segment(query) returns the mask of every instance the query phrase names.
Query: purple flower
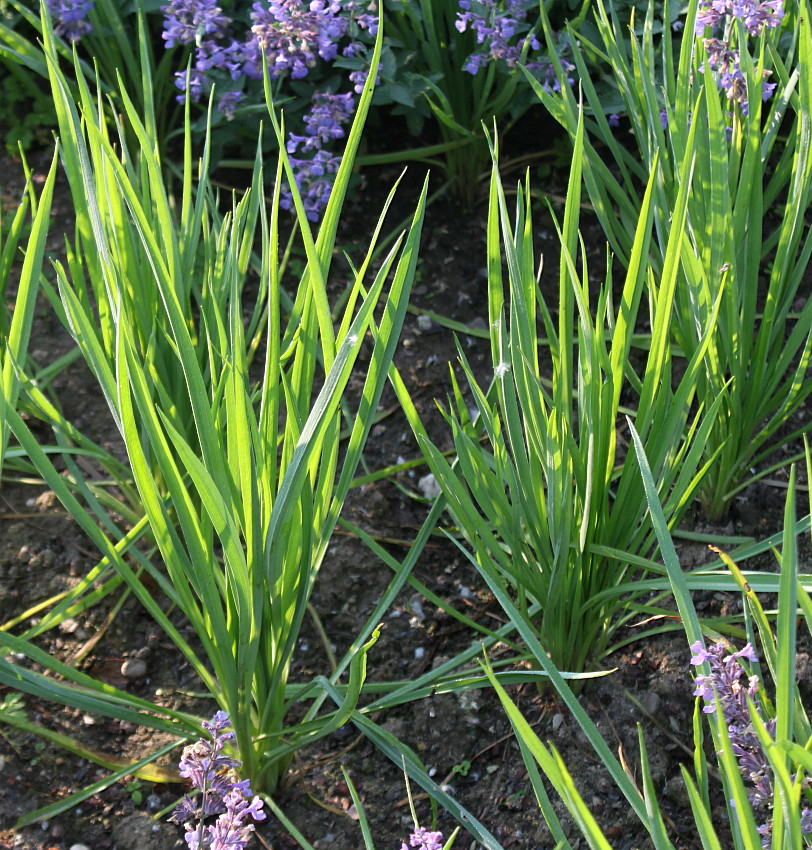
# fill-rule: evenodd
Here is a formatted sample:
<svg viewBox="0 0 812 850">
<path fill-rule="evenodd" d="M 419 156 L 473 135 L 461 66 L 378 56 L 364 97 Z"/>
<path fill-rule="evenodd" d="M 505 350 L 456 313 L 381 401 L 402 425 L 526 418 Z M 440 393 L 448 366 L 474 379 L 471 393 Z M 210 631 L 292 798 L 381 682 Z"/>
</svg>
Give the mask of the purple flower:
<svg viewBox="0 0 812 850">
<path fill-rule="evenodd" d="M 754 704 L 757 715 L 763 718 L 763 710 L 758 696 L 759 680 L 757 676 L 748 676 L 739 659 L 757 662 L 757 657 L 751 644 L 747 643 L 741 650 L 730 653 L 722 640 L 706 649 L 699 640 L 689 648 L 694 653 L 690 663 L 695 666 L 707 663 L 710 667 L 710 674 L 696 676 L 694 694 L 706 700 L 705 713 L 716 713 L 717 703 L 722 709 L 724 720 L 727 726 L 732 750 L 737 759 L 741 775 L 751 784 L 747 796 L 755 814 L 766 819 L 758 829 L 764 847 L 770 847 L 774 796 L 771 767 L 753 726 L 748 706 L 748 697 Z M 802 833 L 812 833 L 812 811 L 804 808 L 800 814 Z M 773 739 L 775 735 L 775 718 L 763 722 L 768 733 Z"/>
<path fill-rule="evenodd" d="M 715 29 L 723 26 L 732 19 L 741 19 L 749 35 L 758 36 L 764 28 L 773 28 L 779 26 L 784 17 L 783 0 L 700 0 L 697 13 L 695 29 L 697 35 L 701 35 L 707 27 Z"/>
<path fill-rule="evenodd" d="M 767 102 L 773 94 L 778 84 L 769 82 L 765 80 L 762 81 L 762 101 Z"/>
<path fill-rule="evenodd" d="M 361 70 L 352 71 L 348 76 L 349 81 L 354 84 L 353 90 L 358 94 L 362 94 L 369 72 L 366 68 Z M 377 86 L 380 81 L 380 69 L 376 76 L 375 85 Z"/>
<path fill-rule="evenodd" d="M 720 25 L 724 18 L 725 12 L 724 10 L 725 4 L 724 0 L 702 0 L 698 7 L 695 25 L 695 31 L 697 35 L 701 35 L 707 27 L 714 29 Z"/>
<path fill-rule="evenodd" d="M 232 40 L 228 45 L 219 45 L 209 39 L 200 44 L 196 52 L 195 68 L 200 71 L 206 73 L 212 70 L 217 69 L 224 71 L 235 81 L 241 76 L 243 68 L 243 44 Z"/>
<path fill-rule="evenodd" d="M 308 6 L 296 0 L 271 0 L 267 4 L 258 0 L 252 6 L 251 18 L 253 23 L 251 28 L 259 46 L 267 52 L 271 76 L 277 77 L 289 73 L 293 79 L 303 78 L 316 63 L 317 57 L 330 61 L 337 56 L 338 42 L 348 29 L 348 19 L 342 15 L 342 5 L 336 0 L 312 0 Z"/>
<path fill-rule="evenodd" d="M 694 654 L 690 660 L 690 664 L 696 666 L 700 665 L 706 661 L 710 661 L 713 656 L 705 649 L 704 645 L 701 641 L 697 641 L 689 647 Z"/>
<path fill-rule="evenodd" d="M 189 86 L 192 101 L 196 102 L 208 95 L 217 77 L 226 74 L 233 81 L 237 81 L 246 71 L 246 66 L 250 60 L 246 55 L 246 45 L 232 39 L 222 45 L 208 38 L 199 42 L 194 53 L 194 62 L 191 69 Z M 218 81 L 218 89 L 224 92 L 217 98 L 217 109 L 229 119 L 233 118 L 235 106 L 243 100 L 243 92 L 230 89 L 228 82 L 224 85 Z M 185 101 L 186 81 L 186 71 L 175 73 L 176 85 L 183 93 L 176 98 L 181 103 Z"/>
<path fill-rule="evenodd" d="M 212 736 L 212 741 L 200 740 L 185 747 L 179 764 L 181 776 L 189 779 L 195 789 L 201 792 L 202 802 L 198 808 L 190 797 L 184 796 L 169 819 L 186 827 L 185 839 L 189 850 L 243 850 L 255 828 L 247 819 L 258 821 L 265 819 L 262 799 L 255 796 L 249 801 L 251 793 L 249 780 L 238 780 L 235 770 L 241 766 L 241 761 L 224 753 L 225 745 L 234 739 L 234 732 L 229 730 L 230 722 L 227 712 L 218 711 L 211 721 L 204 721 L 202 725 Z M 205 825 L 205 819 L 217 815 L 215 824 Z"/>
<path fill-rule="evenodd" d="M 732 48 L 728 42 L 715 38 L 708 38 L 703 41 L 707 53 L 709 66 L 715 73 L 719 89 L 725 93 L 729 100 L 739 104 L 743 114 L 747 114 L 748 109 L 747 86 L 746 78 L 741 68 L 739 51 Z M 767 82 L 766 77 L 772 72 L 765 70 L 762 82 L 762 101 L 769 100 L 777 85 Z M 700 70 L 704 70 L 704 66 L 700 66 Z"/>
<path fill-rule="evenodd" d="M 294 172 L 296 184 L 302 197 L 303 204 L 307 218 L 312 222 L 318 221 L 329 199 L 333 184 L 333 175 L 337 172 L 341 162 L 341 156 L 331 156 L 327 150 L 318 150 L 312 159 L 289 158 Z M 280 206 L 289 211 L 293 206 L 292 192 L 286 185 L 281 191 Z"/>
<path fill-rule="evenodd" d="M 356 100 L 352 93 L 338 94 L 318 93 L 314 96 L 312 109 L 304 116 L 305 135 L 290 133 L 285 147 L 289 153 L 315 151 L 313 158 L 289 157 L 294 172 L 297 187 L 302 195 L 304 207 L 309 220 L 318 221 L 331 193 L 333 181 L 332 175 L 337 171 L 341 160 L 340 156 L 333 156 L 323 147 L 345 136 L 343 125 L 351 121 Z M 293 201 L 289 187 L 283 187 L 280 204 L 285 209 L 292 209 Z"/>
<path fill-rule="evenodd" d="M 355 104 L 355 99 L 352 93 L 340 94 L 318 93 L 313 97 L 313 105 L 311 109 L 304 117 L 304 122 L 308 136 L 323 145 L 334 139 L 342 138 L 345 134 L 342 126 L 352 120 Z"/>
<path fill-rule="evenodd" d="M 717 38 L 708 38 L 703 41 L 708 57 L 708 61 L 712 70 L 723 72 L 729 69 L 731 65 L 738 61 L 738 52 L 732 49 L 728 43 Z"/>
<path fill-rule="evenodd" d="M 94 6 L 94 0 L 47 0 L 47 5 L 53 20 L 55 33 L 71 42 L 75 42 L 92 31 L 92 26 L 85 18 Z"/>
<path fill-rule="evenodd" d="M 208 88 L 210 84 L 208 79 L 204 73 L 191 69 L 189 74 L 188 85 L 189 93 L 193 102 L 200 100 L 204 93 Z M 175 98 L 180 103 L 185 103 L 187 84 L 187 71 L 180 71 L 175 73 L 175 86 L 183 92 Z"/>
<path fill-rule="evenodd" d="M 222 14 L 222 10 L 217 4 L 217 0 L 174 0 L 160 9 L 164 12 L 163 38 L 166 42 L 166 47 L 172 47 L 178 44 L 199 44 L 204 37 L 215 37 L 223 34 L 231 22 L 229 18 Z"/>
<path fill-rule="evenodd" d="M 561 84 L 552 60 L 548 55 L 539 61 L 527 63 L 527 68 L 536 77 L 541 80 L 543 88 L 549 93 L 557 92 L 561 90 Z M 558 57 L 563 71 L 566 75 L 567 84 L 570 86 L 574 85 L 575 79 L 571 74 L 575 69 L 576 66 L 563 57 L 563 50 Z M 563 49 L 566 49 L 566 42 Z"/>
<path fill-rule="evenodd" d="M 765 28 L 774 28 L 780 26 L 784 16 L 783 0 L 764 0 L 760 2 L 742 3 L 742 5 L 749 8 L 740 15 L 743 19 L 746 28 L 751 35 L 756 36 Z"/>
<path fill-rule="evenodd" d="M 376 9 L 376 2 L 358 2 L 358 0 L 344 0 L 342 7 L 349 20 L 351 33 L 356 28 L 368 31 L 370 35 L 374 36 L 377 34 L 379 18 Z"/>
<path fill-rule="evenodd" d="M 615 128 L 620 125 L 620 115 L 616 113 L 610 113 L 607 118 L 607 122 L 609 126 Z"/>
<path fill-rule="evenodd" d="M 223 14 L 217 0 L 171 0 L 162 9 L 164 13 L 164 40 L 167 47 L 190 44 L 194 46 L 192 69 L 189 84 L 190 95 L 195 102 L 207 96 L 215 84 L 224 93 L 217 98 L 217 109 L 230 120 L 244 96 L 238 88 L 222 81 L 225 74 L 234 82 L 243 77 L 255 80 L 262 80 L 264 53 L 272 77 L 304 78 L 319 59 L 331 61 L 337 57 L 342 36 L 348 35 L 351 40 L 344 55 L 354 56 L 367 49 L 358 39 L 362 31 L 374 35 L 377 31 L 378 20 L 375 2 L 365 3 L 349 0 L 255 0 L 250 15 L 251 27 L 242 39 L 233 37 L 231 19 Z M 177 72 L 176 85 L 182 92 L 177 99 L 184 102 L 187 84 L 185 72 Z M 363 70 L 354 72 L 360 79 L 359 92 L 367 73 Z M 65 4 L 69 0 L 48 0 Z"/>
<path fill-rule="evenodd" d="M 475 76 L 479 71 L 483 67 L 487 64 L 487 56 L 483 53 L 472 53 L 468 58 L 465 63 L 463 70 Z"/>
<path fill-rule="evenodd" d="M 527 12 L 538 5 L 534 0 L 505 0 L 504 4 L 494 0 L 460 0 L 455 25 L 458 31 L 463 33 L 470 29 L 476 34 L 477 44 L 484 46 L 468 57 L 463 69 L 475 75 L 486 62 L 491 60 L 504 62 L 508 68 L 513 68 L 520 64 L 524 50 L 540 50 L 540 44 L 535 34 L 527 31 L 531 28 L 526 22 Z"/>
<path fill-rule="evenodd" d="M 440 831 L 430 832 L 423 827 L 418 826 L 410 836 L 409 841 L 409 845 L 403 843 L 400 850 L 409 850 L 409 847 L 419 850 L 442 850 L 443 844 L 443 837 Z"/>
</svg>

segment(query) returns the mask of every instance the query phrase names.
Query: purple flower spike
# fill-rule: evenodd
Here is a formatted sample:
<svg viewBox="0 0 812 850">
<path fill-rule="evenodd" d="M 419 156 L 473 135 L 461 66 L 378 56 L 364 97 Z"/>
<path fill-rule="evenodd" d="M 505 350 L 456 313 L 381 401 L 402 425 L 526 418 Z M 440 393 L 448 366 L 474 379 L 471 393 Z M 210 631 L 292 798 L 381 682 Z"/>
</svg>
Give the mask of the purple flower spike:
<svg viewBox="0 0 812 850">
<path fill-rule="evenodd" d="M 200 43 L 203 38 L 213 38 L 223 34 L 231 22 L 229 18 L 222 14 L 222 10 L 217 4 L 217 0 L 173 0 L 169 4 L 161 7 L 164 14 L 164 31 L 162 35 L 167 47 L 186 44 Z"/>
<path fill-rule="evenodd" d="M 243 850 L 255 829 L 253 822 L 265 820 L 262 798 L 255 796 L 249 801 L 251 792 L 249 780 L 239 780 L 235 771 L 242 765 L 240 760 L 224 754 L 223 747 L 236 736 L 231 729 L 227 712 L 218 711 L 210 721 L 204 721 L 202 725 L 212 736 L 212 741 L 200 740 L 184 748 L 180 764 L 180 774 L 190 780 L 194 788 L 201 792 L 202 801 L 198 807 L 192 798 L 185 795 L 169 819 L 186 827 L 185 841 L 189 850 Z M 216 823 L 205 825 L 205 819 L 217 815 Z"/>
<path fill-rule="evenodd" d="M 689 647 L 693 653 L 690 664 L 697 666 L 707 662 L 711 670 L 711 674 L 696 676 L 694 694 L 706 700 L 705 713 L 715 713 L 718 699 L 728 729 L 731 746 L 743 778 L 750 783 L 748 798 L 755 814 L 765 820 L 757 829 L 762 838 L 763 848 L 771 846 L 774 800 L 774 792 L 771 767 L 753 726 L 748 706 L 748 698 L 753 702 L 758 716 L 763 718 L 763 708 L 758 698 L 759 680 L 757 676 L 748 676 L 739 659 L 754 662 L 758 660 L 753 647 L 748 642 L 741 650 L 729 652 L 724 642 L 719 641 L 706 650 L 700 640 Z M 799 814 L 802 834 L 812 834 L 812 810 L 805 808 Z M 775 718 L 763 722 L 771 738 L 775 737 Z"/>
<path fill-rule="evenodd" d="M 353 92 L 344 94 L 316 94 L 313 99 L 313 106 L 309 113 L 305 115 L 304 120 L 308 135 L 322 145 L 335 139 L 342 138 L 345 134 L 342 126 L 350 121 L 354 113 L 355 99 Z"/>
<path fill-rule="evenodd" d="M 303 117 L 307 135 L 289 134 L 286 147 L 289 154 L 313 151 L 314 155 L 310 158 L 289 157 L 294 170 L 296 183 L 301 194 L 308 221 L 318 221 L 329 199 L 333 183 L 333 174 L 338 170 L 341 160 L 340 156 L 333 156 L 324 147 L 345 135 L 343 126 L 351 121 L 355 105 L 354 93 L 338 94 L 318 93 L 314 96 L 312 109 Z M 282 189 L 280 204 L 284 209 L 291 209 L 293 205 L 291 190 L 287 186 Z"/>
<path fill-rule="evenodd" d="M 694 654 L 691 658 L 690 664 L 696 666 L 700 665 L 706 661 L 710 661 L 713 656 L 707 651 L 701 641 L 697 641 L 689 647 Z"/>
<path fill-rule="evenodd" d="M 741 19 L 749 35 L 758 36 L 764 28 L 773 28 L 779 26 L 784 17 L 783 0 L 700 0 L 696 21 L 696 34 L 701 35 L 707 27 L 715 29 L 724 25 L 729 18 Z"/>
<path fill-rule="evenodd" d="M 71 42 L 77 41 L 83 36 L 92 31 L 92 26 L 85 18 L 94 6 L 94 0 L 47 0 L 47 5 L 53 20 L 55 33 Z"/>
<path fill-rule="evenodd" d="M 348 31 L 348 19 L 342 15 L 342 5 L 336 0 L 314 0 L 307 5 L 296 0 L 271 0 L 267 3 L 257 0 L 252 7 L 251 17 L 253 24 L 251 28 L 258 45 L 267 52 L 271 76 L 277 77 L 289 73 L 293 79 L 303 78 L 316 63 L 318 56 L 329 62 L 336 57 L 340 38 Z"/>
<path fill-rule="evenodd" d="M 730 32 L 732 23 L 736 20 L 742 21 L 747 35 L 756 37 L 766 28 L 774 28 L 779 26 L 784 17 L 783 0 L 700 0 L 696 20 L 696 34 L 701 35 L 708 28 L 714 31 Z M 716 37 L 704 38 L 710 68 L 714 71 L 719 89 L 725 92 L 729 100 L 740 105 L 742 114 L 747 115 L 748 109 L 746 78 L 740 67 L 740 45 L 735 48 L 727 41 Z M 762 81 L 762 101 L 771 97 L 776 85 Z M 771 72 L 765 71 L 765 77 Z"/>
<path fill-rule="evenodd" d="M 400 850 L 409 850 L 410 847 L 419 850 L 442 850 L 443 844 L 443 837 L 440 831 L 430 832 L 423 827 L 417 827 L 414 832 L 410 835 L 409 845 L 403 843 Z"/>
<path fill-rule="evenodd" d="M 467 59 L 463 67 L 466 72 L 475 75 L 490 63 L 496 61 L 512 70 L 524 61 L 526 69 L 536 76 L 548 92 L 559 91 L 561 85 L 550 57 L 546 56 L 531 60 L 528 55 L 541 50 L 542 45 L 526 20 L 528 13 L 538 5 L 536 0 L 475 0 L 460 0 L 455 25 L 459 32 L 471 31 L 475 34 L 478 47 Z M 570 86 L 575 79 L 570 75 L 576 67 L 564 57 L 570 48 L 566 35 L 559 33 L 556 52 Z"/>
<path fill-rule="evenodd" d="M 228 120 L 233 119 L 237 105 L 243 100 L 244 93 L 240 91 L 230 91 L 223 94 L 217 101 L 217 110 L 225 115 Z"/>
<path fill-rule="evenodd" d="M 203 728 L 215 734 L 229 727 L 230 725 L 230 721 L 228 713 L 222 710 L 218 710 L 213 717 L 211 721 L 203 721 L 202 724 Z M 226 733 L 233 738 L 234 732 Z"/>
</svg>

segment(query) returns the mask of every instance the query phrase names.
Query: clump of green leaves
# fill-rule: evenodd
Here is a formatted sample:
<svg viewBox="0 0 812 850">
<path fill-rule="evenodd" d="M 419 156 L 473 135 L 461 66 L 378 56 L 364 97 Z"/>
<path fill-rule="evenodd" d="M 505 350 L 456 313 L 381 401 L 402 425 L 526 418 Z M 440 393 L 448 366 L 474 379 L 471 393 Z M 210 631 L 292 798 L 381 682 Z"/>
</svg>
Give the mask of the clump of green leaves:
<svg viewBox="0 0 812 850">
<path fill-rule="evenodd" d="M 704 447 L 704 460 L 715 459 L 698 494 L 709 518 L 718 519 L 727 513 L 733 497 L 758 475 L 771 473 L 770 455 L 809 428 L 809 423 L 796 423 L 793 418 L 812 390 L 809 360 L 812 349 L 812 299 L 803 296 L 801 284 L 812 254 L 812 234 L 803 216 L 812 201 L 811 77 L 807 72 L 812 56 L 808 3 L 788 5 L 781 26 L 766 26 L 750 36 L 743 20 L 699 13 L 711 5 L 694 0 L 688 6 L 681 36 L 656 20 L 654 4 L 650 4 L 640 33 L 620 19 L 614 6 L 598 1 L 598 42 L 581 41 L 573 50 L 588 115 L 584 180 L 591 202 L 618 258 L 628 264 L 645 185 L 654 174 L 655 234 L 651 254 L 656 273 L 649 298 L 660 299 L 659 279 L 673 227 L 672 214 L 681 188 L 679 173 L 691 135 L 696 135 L 694 175 L 688 199 L 686 229 L 671 332 L 676 351 L 689 360 L 705 345 L 703 367 L 697 376 L 697 398 L 707 407 L 721 397 L 721 408 Z M 626 145 L 607 121 L 601 95 L 586 73 L 590 56 L 599 55 L 608 63 L 608 78 L 623 103 L 634 144 Z M 574 137 L 579 122 L 579 102 L 573 91 L 563 85 L 553 93 L 530 81 L 552 116 Z M 700 25 L 722 17 L 725 31 Z M 669 21 L 672 4 L 665 4 L 663 19 Z M 723 57 L 729 57 L 729 73 L 722 73 Z M 548 43 L 555 35 L 545 20 Z M 568 72 L 559 65 L 557 71 L 562 82 Z M 706 346 L 707 330 L 715 328 Z"/>
<path fill-rule="evenodd" d="M 661 295 L 651 306 L 652 344 L 635 369 L 629 359 L 644 288 L 654 283 L 648 260 L 653 217 L 654 180 L 647 188 L 618 305 L 613 304 L 611 265 L 594 305 L 591 301 L 587 256 L 578 232 L 584 123 L 580 121 L 560 236 L 562 251 L 556 302 L 552 307 L 539 286 L 533 242 L 534 232 L 529 187 L 519 186 L 515 217 L 512 223 L 495 163 L 491 184 L 488 236 L 488 295 L 493 382 L 486 388 L 477 381 L 460 348 L 460 359 L 474 409 L 454 377 L 454 396 L 445 415 L 453 434 L 457 458 L 452 465 L 430 440 L 411 409 L 411 422 L 463 540 L 458 544 L 492 586 L 515 595 L 515 610 L 558 668 L 576 673 L 592 667 L 617 645 L 615 633 L 640 607 L 635 601 L 646 585 L 638 581 L 652 569 L 657 540 L 646 514 L 646 495 L 633 458 L 626 457 L 617 437 L 622 398 L 636 398 L 635 420 L 653 459 L 658 491 L 665 502 L 669 525 L 679 523 L 702 479 L 701 453 L 716 410 L 688 421 L 702 353 L 694 356 L 672 392 L 672 364 L 668 333 L 674 292 L 679 280 L 679 262 L 693 149 L 686 152 L 664 272 L 658 283 Z"/>
<path fill-rule="evenodd" d="M 318 236 L 311 229 L 298 191 L 292 195 L 307 263 L 286 313 L 281 283 L 280 185 L 291 165 L 282 144 L 270 203 L 266 206 L 260 140 L 251 186 L 222 216 L 203 156 L 198 170 L 192 159 L 191 128 L 187 109 L 184 164 L 178 196 L 171 196 L 162 170 L 153 109 L 142 110 L 122 91 L 125 107 L 116 127 L 110 127 L 98 93 L 92 94 L 77 68 L 78 98 L 72 96 L 46 19 L 45 54 L 60 125 L 60 152 L 75 200 L 77 237 L 66 264 L 56 263 L 58 290 L 49 293 L 99 385 L 126 449 L 128 470 L 143 513 L 130 528 L 120 528 L 81 482 L 71 485 L 52 463 L 54 452 L 70 461 L 71 447 L 46 452 L 16 409 L 14 392 L 35 402 L 42 398 L 20 360 L 5 365 L 16 381 L 3 389 L 2 421 L 30 462 L 101 551 L 103 560 L 39 626 L 55 626 L 79 594 L 92 594 L 94 580 L 111 573 L 133 594 L 199 676 L 201 686 L 230 718 L 245 776 L 262 792 L 274 791 L 295 749 L 334 731 L 352 715 L 364 680 L 367 653 L 377 639 L 376 618 L 359 625 L 359 637 L 327 677 L 291 689 L 287 678 L 309 599 L 374 416 L 406 311 L 426 200 L 425 186 L 412 219 L 372 274 L 370 261 L 383 225 L 380 217 L 341 307 L 333 317 L 326 290 L 341 207 L 372 94 L 372 81 L 366 86 Z M 198 736 L 200 720 L 110 687 L 40 650 L 29 633 L 18 634 L 0 629 L 0 682 L 35 696 L 148 726 L 184 739 Z M 342 446 L 341 398 L 377 307 L 378 329 L 348 437 Z M 178 611 L 197 636 L 199 648 L 194 648 L 168 607 Z M 298 700 L 319 697 L 294 724 L 289 713 Z M 248 278 L 256 280 L 258 293 L 249 310 L 243 295 Z M 319 713 L 328 686 L 339 694 L 336 707 Z M 109 781 L 137 772 L 143 763 L 122 767 Z M 159 558 L 137 544 L 144 537 L 154 542 Z M 34 298 L 40 278 L 32 276 L 28 292 Z M 278 140 L 285 133 L 270 110 Z M 80 795 L 58 803 L 62 809 L 77 801 Z"/>
<path fill-rule="evenodd" d="M 728 570 L 708 568 L 702 582 L 689 581 L 680 566 L 639 435 L 632 429 L 633 440 L 668 576 L 686 634 L 686 662 L 697 664 L 700 675 L 693 724 L 694 739 L 693 772 L 681 765 L 698 839 L 705 850 L 732 846 L 746 850 L 761 850 L 765 838 L 774 849 L 809 847 L 811 827 L 807 793 L 812 764 L 808 749 L 812 728 L 795 679 L 797 628 L 802 621 L 812 631 L 812 604 L 807 576 L 799 576 L 797 538 L 800 528 L 795 512 L 795 471 L 790 476 L 779 554 L 776 541 L 771 541 L 780 563 L 780 575 L 741 571 L 731 557 L 721 556 Z M 541 809 L 558 847 L 572 847 L 542 782 L 541 772 L 549 781 L 590 846 L 609 848 L 608 840 L 577 789 L 577 782 L 553 744 L 542 743 L 496 678 L 489 674 L 514 729 Z M 700 624 L 688 587 L 707 587 L 710 580 L 717 587 L 742 591 L 748 645 L 735 655 L 755 657 L 752 647 L 759 643 L 769 676 L 762 676 L 730 693 L 709 663 L 705 634 L 719 646 L 718 633 Z M 543 665 L 554 685 L 657 850 L 675 850 L 651 775 L 643 733 L 639 729 L 641 789 L 632 781 L 566 683 L 545 659 Z M 736 699 L 736 717 L 746 725 L 747 746 L 760 752 L 758 766 L 752 759 L 743 771 L 738 760 L 747 755 L 727 697 Z M 717 805 L 711 802 L 711 785 L 720 779 L 727 805 L 727 825 L 714 820 Z M 756 592 L 778 592 L 777 618 L 771 622 Z M 709 730 L 717 771 L 710 770 L 704 741 Z M 712 709 L 701 703 L 709 681 L 716 684 Z M 771 817 L 764 823 L 764 807 L 771 809 Z M 771 804 L 762 796 L 767 788 L 772 797 Z M 753 663 L 753 673 L 765 670 Z"/>
</svg>

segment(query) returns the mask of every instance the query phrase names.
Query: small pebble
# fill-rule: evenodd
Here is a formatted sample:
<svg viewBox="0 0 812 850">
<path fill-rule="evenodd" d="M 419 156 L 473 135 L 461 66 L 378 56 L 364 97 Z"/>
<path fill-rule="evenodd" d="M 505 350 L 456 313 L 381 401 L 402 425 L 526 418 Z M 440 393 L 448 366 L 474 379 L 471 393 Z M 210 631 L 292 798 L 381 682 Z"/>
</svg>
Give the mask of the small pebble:
<svg viewBox="0 0 812 850">
<path fill-rule="evenodd" d="M 422 596 L 418 593 L 411 596 L 408 602 L 408 609 L 411 615 L 417 619 L 417 620 L 422 622 L 426 617 L 425 611 L 422 604 Z"/>
<path fill-rule="evenodd" d="M 434 499 L 440 495 L 442 491 L 433 474 L 430 473 L 420 478 L 417 485 L 418 489 L 425 498 L 430 499 Z"/>
<path fill-rule="evenodd" d="M 146 674 L 147 670 L 147 666 L 143 659 L 139 658 L 132 658 L 125 661 L 121 667 L 121 674 L 126 678 L 133 680 L 143 678 Z"/>
<path fill-rule="evenodd" d="M 86 845 L 76 843 L 78 844 L 71 845 L 70 850 L 90 850 L 90 848 Z"/>
<path fill-rule="evenodd" d="M 657 712 L 661 704 L 661 699 L 657 693 L 653 692 L 646 692 L 641 694 L 639 700 L 643 708 L 651 715 L 655 715 Z"/>
<path fill-rule="evenodd" d="M 424 314 L 420 314 L 417 318 L 417 325 L 421 331 L 427 331 L 431 329 L 433 324 L 432 319 L 428 316 Z"/>
<path fill-rule="evenodd" d="M 48 568 L 52 567 L 55 561 L 55 554 L 49 549 L 45 549 L 31 557 L 29 564 L 32 567 L 39 567 Z"/>
<path fill-rule="evenodd" d="M 562 725 L 564 721 L 564 717 L 561 713 L 557 713 L 552 717 L 551 726 L 553 732 L 557 732 Z"/>
<path fill-rule="evenodd" d="M 51 490 L 47 490 L 38 496 L 35 500 L 34 505 L 38 511 L 49 511 L 57 507 L 57 499 L 55 493 Z"/>
</svg>

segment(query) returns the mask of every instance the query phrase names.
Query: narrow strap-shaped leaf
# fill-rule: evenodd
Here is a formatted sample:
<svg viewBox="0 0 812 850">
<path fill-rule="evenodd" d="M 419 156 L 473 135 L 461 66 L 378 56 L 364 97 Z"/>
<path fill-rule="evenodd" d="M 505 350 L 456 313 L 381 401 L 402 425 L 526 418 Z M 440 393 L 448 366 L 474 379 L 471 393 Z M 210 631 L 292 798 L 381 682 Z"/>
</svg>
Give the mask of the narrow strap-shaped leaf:
<svg viewBox="0 0 812 850">
<path fill-rule="evenodd" d="M 701 627 L 690 594 L 662 509 L 654 480 L 638 433 L 630 419 L 627 420 L 644 485 L 649 511 L 664 562 L 686 633 L 689 645 L 701 640 Z"/>
</svg>

